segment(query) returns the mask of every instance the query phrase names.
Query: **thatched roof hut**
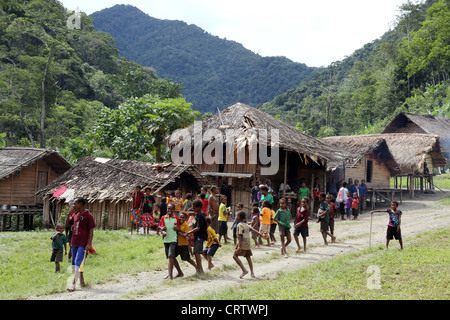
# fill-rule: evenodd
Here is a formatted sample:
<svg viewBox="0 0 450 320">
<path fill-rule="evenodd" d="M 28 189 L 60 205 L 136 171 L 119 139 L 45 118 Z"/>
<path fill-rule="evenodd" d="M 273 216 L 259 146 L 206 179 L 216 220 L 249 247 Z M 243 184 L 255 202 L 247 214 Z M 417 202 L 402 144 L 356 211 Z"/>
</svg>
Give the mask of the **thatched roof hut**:
<svg viewBox="0 0 450 320">
<path fill-rule="evenodd" d="M 414 133 L 431 134 L 439 136 L 441 145 L 446 155 L 447 159 L 449 158 L 450 150 L 450 119 L 448 118 L 436 117 L 432 115 L 421 115 L 406 113 L 399 113 L 386 127 L 382 133 Z"/>
<path fill-rule="evenodd" d="M 275 129 L 279 130 L 279 148 L 297 153 L 306 164 L 311 161 L 323 166 L 328 161 L 335 161 L 344 160 L 345 156 L 340 152 L 332 148 L 321 140 L 314 138 L 258 109 L 242 103 L 237 103 L 207 119 L 202 121 L 202 132 L 212 129 L 220 130 L 225 135 L 225 130 L 235 130 L 236 141 L 236 146 L 240 148 L 248 146 L 252 143 L 251 139 L 255 138 L 252 134 L 251 130 L 266 130 L 270 133 L 271 130 Z M 172 148 L 180 142 L 177 138 L 177 134 L 182 130 L 187 130 L 193 138 L 194 136 L 194 124 L 186 129 L 181 129 L 176 131 L 166 139 L 168 144 Z M 202 144 L 202 148 L 204 148 L 213 141 L 204 138 Z M 267 142 L 271 144 L 270 135 Z M 266 140 L 261 142 L 266 144 Z"/>
<path fill-rule="evenodd" d="M 399 165 L 396 161 L 391 153 L 385 140 L 381 135 L 355 135 L 353 136 L 340 136 L 328 137 L 321 139 L 336 148 L 347 152 L 352 155 L 347 159 L 345 169 L 342 169 L 341 163 L 330 162 L 328 166 L 328 170 L 333 173 L 333 177 L 338 181 L 344 180 L 347 181 L 350 177 L 354 180 L 365 180 L 368 187 L 381 188 L 390 188 L 390 177 L 399 172 Z"/>
<path fill-rule="evenodd" d="M 273 189 L 279 191 L 279 186 L 288 184 L 293 191 L 297 191 L 304 180 L 311 189 L 314 180 L 319 179 L 321 186 L 325 185 L 326 163 L 332 161 L 343 163 L 345 158 L 344 154 L 320 140 L 309 136 L 289 125 L 256 108 L 240 103 L 236 103 L 206 120 L 196 123 L 188 128 L 176 131 L 166 139 L 168 146 L 174 149 L 184 145 L 189 146 L 191 151 L 184 160 L 197 165 L 204 175 L 214 176 L 216 184 L 224 186 L 231 206 L 241 202 L 250 207 L 251 199 L 250 189 L 257 179 L 263 183 L 270 178 Z M 219 147 L 213 153 L 223 152 L 217 161 L 209 161 L 202 160 L 197 163 L 196 159 L 201 159 L 202 154 L 206 153 L 219 142 Z M 270 164 L 261 159 L 261 155 L 265 150 L 271 155 Z M 272 171 L 266 169 L 271 166 L 276 162 L 276 169 Z M 278 193 L 286 193 L 284 189 Z M 295 192 L 291 197 L 296 198 Z"/>
<path fill-rule="evenodd" d="M 339 142 L 343 148 L 356 155 L 356 158 L 367 150 L 373 149 L 375 146 L 379 148 L 384 143 L 387 147 L 385 159 L 388 159 L 388 153 L 392 156 L 392 160 L 388 164 L 393 175 L 400 175 L 411 174 L 417 171 L 423 171 L 424 165 L 426 161 L 431 171 L 434 167 L 446 166 L 446 160 L 442 152 L 439 136 L 427 134 L 407 133 L 393 133 L 389 134 L 384 134 L 364 135 L 345 137 L 330 137 L 322 139 L 333 145 Z"/>
<path fill-rule="evenodd" d="M 69 200 L 78 197 L 82 197 L 86 199 L 98 225 L 102 224 L 101 217 L 106 212 L 110 217 L 109 226 L 113 228 L 124 228 L 128 227 L 131 201 L 131 194 L 137 185 L 144 187 L 148 186 L 152 188 L 152 193 L 156 195 L 163 190 L 173 190 L 180 188 L 184 193 L 198 190 L 201 183 L 207 184 L 208 180 L 204 178 L 194 165 L 176 165 L 172 163 L 150 163 L 131 160 L 109 159 L 101 158 L 85 157 L 62 176 L 38 192 L 48 204 L 47 212 L 48 216 L 51 210 L 57 217 L 62 205 Z M 44 221 L 49 222 L 48 217 L 44 210 Z"/>
</svg>

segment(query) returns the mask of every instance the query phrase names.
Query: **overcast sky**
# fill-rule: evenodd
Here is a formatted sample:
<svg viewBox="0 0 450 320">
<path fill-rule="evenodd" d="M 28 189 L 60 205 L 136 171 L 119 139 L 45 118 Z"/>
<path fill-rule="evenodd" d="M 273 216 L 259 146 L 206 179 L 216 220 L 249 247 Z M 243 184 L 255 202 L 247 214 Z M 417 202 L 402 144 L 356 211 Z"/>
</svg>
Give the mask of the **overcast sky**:
<svg viewBox="0 0 450 320">
<path fill-rule="evenodd" d="M 136 0 L 132 1 L 98 0 L 60 0 L 67 9 L 75 10 L 77 8 L 88 14 L 119 4 L 131 4 L 153 17 L 161 19 L 180 20 L 196 25 L 214 35 L 241 43 L 248 49 L 263 56 L 285 56 L 294 61 L 317 67 L 327 66 L 333 62 L 341 60 L 366 44 L 380 37 L 394 25 L 399 6 L 408 0 L 238 0 Z"/>
</svg>

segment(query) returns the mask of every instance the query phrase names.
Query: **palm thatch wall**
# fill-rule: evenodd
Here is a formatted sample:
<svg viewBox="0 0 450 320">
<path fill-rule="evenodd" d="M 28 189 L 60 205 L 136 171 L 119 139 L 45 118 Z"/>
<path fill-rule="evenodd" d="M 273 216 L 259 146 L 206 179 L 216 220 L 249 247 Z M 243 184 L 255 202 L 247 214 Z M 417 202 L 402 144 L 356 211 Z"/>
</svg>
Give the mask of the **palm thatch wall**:
<svg viewBox="0 0 450 320">
<path fill-rule="evenodd" d="M 84 197 L 88 202 L 88 207 L 93 214 L 98 227 L 105 223 L 107 227 L 116 229 L 128 227 L 130 222 L 131 200 L 131 194 L 136 186 L 144 187 L 148 186 L 152 188 L 152 192 L 156 197 L 158 203 L 163 190 L 173 190 L 180 188 L 183 194 L 193 191 L 197 192 L 202 184 L 208 184 L 208 180 L 204 178 L 195 166 L 185 165 L 176 165 L 172 163 L 151 163 L 128 160 L 97 158 L 87 157 L 82 159 L 68 171 L 46 187 L 37 192 L 44 200 L 44 224 L 54 223 L 58 218 L 65 203 L 76 197 Z M 105 213 L 108 218 L 107 223 L 103 220 Z"/>
</svg>

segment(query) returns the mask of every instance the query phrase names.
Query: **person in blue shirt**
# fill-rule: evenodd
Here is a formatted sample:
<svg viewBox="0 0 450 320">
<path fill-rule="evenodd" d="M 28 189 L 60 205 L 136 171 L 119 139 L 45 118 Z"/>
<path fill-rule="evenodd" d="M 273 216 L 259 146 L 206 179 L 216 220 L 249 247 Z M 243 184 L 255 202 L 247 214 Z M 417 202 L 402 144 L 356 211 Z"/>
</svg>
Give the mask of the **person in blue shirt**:
<svg viewBox="0 0 450 320">
<path fill-rule="evenodd" d="M 361 180 L 361 183 L 358 188 L 359 190 L 360 211 L 361 214 L 362 212 L 362 210 L 366 209 L 366 205 L 367 187 L 365 181 L 366 180 Z"/>
</svg>

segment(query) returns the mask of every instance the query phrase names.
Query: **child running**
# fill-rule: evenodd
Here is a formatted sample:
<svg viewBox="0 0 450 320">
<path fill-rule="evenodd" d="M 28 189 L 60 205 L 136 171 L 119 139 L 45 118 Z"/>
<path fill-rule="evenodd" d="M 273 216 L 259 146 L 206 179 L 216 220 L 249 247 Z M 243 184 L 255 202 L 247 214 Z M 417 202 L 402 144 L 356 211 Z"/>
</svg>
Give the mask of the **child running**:
<svg viewBox="0 0 450 320">
<path fill-rule="evenodd" d="M 260 213 L 260 233 L 268 236 L 270 232 L 271 218 L 272 215 L 271 210 L 271 206 L 272 206 L 269 200 L 264 200 L 263 203 L 263 207 Z M 271 245 L 269 237 L 267 237 L 267 246 Z"/>
<path fill-rule="evenodd" d="M 391 203 L 391 208 L 386 210 L 375 210 L 370 212 L 370 214 L 377 212 L 387 212 L 389 215 L 389 221 L 386 236 L 386 246 L 385 250 L 387 250 L 389 245 L 390 240 L 395 239 L 399 241 L 400 247 L 403 251 L 403 245 L 400 226 L 401 224 L 401 220 L 402 212 L 398 208 L 398 202 L 394 200 Z"/>
<path fill-rule="evenodd" d="M 252 278 L 255 278 L 251 256 L 252 256 L 251 246 L 250 233 L 251 227 L 247 223 L 245 219 L 245 211 L 239 211 L 236 216 L 237 224 L 238 244 L 234 253 L 233 258 L 241 269 L 242 273 L 240 276 L 241 280 L 247 273 L 248 275 L 248 270 L 244 266 L 242 262 L 239 258 L 239 256 L 245 257 L 248 263 L 250 270 Z M 264 235 L 258 232 L 260 236 L 267 237 L 267 235 Z"/>
<path fill-rule="evenodd" d="M 187 222 L 188 218 L 188 214 L 185 212 L 181 212 L 179 218 L 180 225 L 178 233 L 178 241 L 176 251 L 176 258 L 179 254 L 182 261 L 185 261 L 191 264 L 197 271 L 197 266 L 191 257 L 188 246 L 190 238 L 186 233 L 190 230 L 190 226 Z M 178 275 L 178 277 L 183 277 L 184 274 L 181 271 Z"/>
<path fill-rule="evenodd" d="M 283 197 L 279 202 L 280 206 L 275 215 L 274 220 L 278 222 L 279 227 L 279 231 L 281 243 L 281 254 L 286 258 L 288 257 L 287 252 L 287 246 L 291 243 L 290 220 L 290 216 L 291 218 L 290 212 L 286 209 L 287 203 Z M 284 241 L 286 236 L 286 242 Z"/>
<path fill-rule="evenodd" d="M 219 239 L 218 240 L 217 235 L 215 231 L 211 226 L 211 220 L 208 216 L 206 219 L 207 225 L 207 232 L 208 238 L 206 243 L 206 247 L 204 249 L 202 254 L 205 259 L 207 260 L 208 264 L 208 270 L 211 270 L 214 266 L 212 263 L 212 258 L 215 254 L 218 249 L 218 248 L 222 246 Z"/>
</svg>

